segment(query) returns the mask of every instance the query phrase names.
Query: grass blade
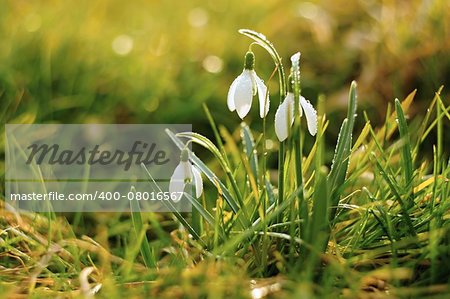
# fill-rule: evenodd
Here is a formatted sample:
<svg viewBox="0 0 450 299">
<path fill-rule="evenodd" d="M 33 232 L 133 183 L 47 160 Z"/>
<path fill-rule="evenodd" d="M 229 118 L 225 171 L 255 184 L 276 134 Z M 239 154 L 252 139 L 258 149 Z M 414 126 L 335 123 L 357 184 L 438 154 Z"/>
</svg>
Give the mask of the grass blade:
<svg viewBox="0 0 450 299">
<path fill-rule="evenodd" d="M 187 230 L 189 233 L 205 247 L 206 247 L 206 244 L 200 239 L 200 235 L 199 234 L 177 210 L 172 204 L 170 200 L 166 201 L 165 202 L 164 200 L 160 202 L 163 203 L 177 219 Z M 162 191 L 159 187 L 155 181 L 153 177 L 144 164 L 140 164 L 149 177 L 148 179 L 150 183 L 152 183 L 157 187 L 160 192 Z"/>
<path fill-rule="evenodd" d="M 256 148 L 253 135 L 252 134 L 249 127 L 244 123 L 242 123 L 241 126 L 242 127 L 241 132 L 242 139 L 244 147 L 244 150 L 247 156 L 250 163 L 250 167 L 254 177 L 257 185 L 259 185 L 258 166 L 258 161 Z"/>
<path fill-rule="evenodd" d="M 401 158 L 402 162 L 402 167 L 404 171 L 405 186 L 412 186 L 413 172 L 413 163 L 411 153 L 411 148 L 410 141 L 409 132 L 405 117 L 399 100 L 395 98 L 395 107 L 397 115 L 398 126 L 401 140 L 402 144 Z"/>
<path fill-rule="evenodd" d="M 409 232 L 412 236 L 416 236 L 416 232 L 412 223 L 411 219 L 409 215 L 408 209 L 401 196 L 401 192 L 397 189 L 396 184 L 396 183 L 392 177 L 387 174 L 387 173 L 375 155 L 375 154 L 372 153 L 371 158 L 375 161 L 376 167 L 379 172 L 388 185 L 396 200 L 399 204 L 402 211 L 402 216 L 408 228 Z"/>
<path fill-rule="evenodd" d="M 330 191 L 330 195 L 332 196 L 332 204 L 335 208 L 338 204 L 340 196 L 335 190 L 344 183 L 349 163 L 351 150 L 352 136 L 356 113 L 357 101 L 357 95 L 356 91 L 357 85 L 354 80 L 351 84 L 349 95 L 349 100 L 347 117 L 343 122 L 340 131 L 336 147 L 331 170 L 327 178 L 327 184 Z M 336 209 L 334 208 L 332 213 L 330 215 L 332 219 L 335 215 Z"/>
<path fill-rule="evenodd" d="M 149 242 L 145 233 L 145 227 L 143 222 L 139 205 L 138 201 L 132 200 L 130 202 L 130 206 L 133 226 L 136 237 L 137 240 L 141 242 L 140 247 L 140 251 L 144 261 L 145 265 L 149 268 L 156 268 L 157 264 L 156 263 L 155 257 L 150 247 Z M 133 185 L 131 188 L 131 192 L 135 193 L 136 191 Z M 143 234 L 142 241 L 139 237 Z"/>
</svg>

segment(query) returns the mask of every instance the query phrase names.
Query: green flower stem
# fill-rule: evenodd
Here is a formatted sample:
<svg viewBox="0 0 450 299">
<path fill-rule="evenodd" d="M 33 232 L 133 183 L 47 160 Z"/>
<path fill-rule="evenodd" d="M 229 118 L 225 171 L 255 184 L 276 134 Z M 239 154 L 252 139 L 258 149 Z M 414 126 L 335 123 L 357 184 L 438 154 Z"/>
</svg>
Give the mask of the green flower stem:
<svg viewBox="0 0 450 299">
<path fill-rule="evenodd" d="M 300 222 L 300 232 L 303 234 L 308 223 L 308 207 L 305 200 L 304 195 L 303 167 L 302 163 L 303 153 L 302 143 L 301 126 L 301 119 L 297 113 L 296 122 L 297 124 L 295 132 L 298 134 L 294 134 L 294 145 L 296 177 L 296 188 L 299 188 L 300 190 L 298 194 L 298 200 L 299 218 L 303 220 L 303 222 Z"/>
<path fill-rule="evenodd" d="M 307 229 L 308 223 L 307 224 L 308 214 L 308 207 L 305 201 L 303 189 L 304 185 L 303 180 L 303 173 L 302 158 L 303 154 L 302 145 L 302 139 L 300 111 L 300 94 L 301 90 L 300 81 L 300 59 L 291 59 L 292 63 L 291 75 L 290 78 L 292 78 L 292 88 L 294 96 L 295 121 L 294 128 L 294 144 L 296 179 L 296 188 L 299 188 L 298 199 L 298 217 L 304 221 L 300 223 L 300 231 L 302 238 Z"/>
<path fill-rule="evenodd" d="M 302 173 L 303 175 L 303 169 L 302 160 L 303 156 L 302 154 L 303 150 L 303 146 L 301 132 L 301 124 L 300 126 L 301 120 L 299 116 L 297 121 L 298 127 L 296 137 L 294 141 L 295 152 L 296 170 L 296 186 L 299 190 L 298 197 L 298 216 L 301 221 L 299 222 L 300 234 L 303 237 L 306 233 L 308 225 L 309 211 L 307 203 L 304 197 L 304 183 Z"/>
<path fill-rule="evenodd" d="M 247 29 L 240 29 L 238 32 L 254 40 L 259 45 L 265 49 L 269 53 L 273 60 L 277 69 L 279 79 L 280 91 L 280 104 L 286 95 L 286 79 L 284 70 L 281 58 L 273 45 L 263 34 Z M 284 179 L 285 149 L 285 142 L 281 142 L 278 155 L 278 180 L 279 178 L 278 187 L 278 204 L 281 204 L 283 202 L 284 194 Z"/>
</svg>

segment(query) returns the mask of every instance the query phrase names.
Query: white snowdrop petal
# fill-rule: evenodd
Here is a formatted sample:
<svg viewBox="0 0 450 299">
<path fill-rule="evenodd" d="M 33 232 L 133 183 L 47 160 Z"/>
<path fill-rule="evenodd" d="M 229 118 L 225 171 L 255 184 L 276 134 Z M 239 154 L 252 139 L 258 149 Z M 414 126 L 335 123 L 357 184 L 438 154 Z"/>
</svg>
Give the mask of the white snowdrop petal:
<svg viewBox="0 0 450 299">
<path fill-rule="evenodd" d="M 184 172 L 184 180 L 192 180 L 192 164 L 190 162 L 186 161 L 182 161 L 179 163 L 183 166 Z"/>
<path fill-rule="evenodd" d="M 278 108 L 275 115 L 275 132 L 280 142 L 284 141 L 287 138 L 288 134 L 287 122 L 286 117 L 286 113 L 287 105 L 283 102 Z"/>
<path fill-rule="evenodd" d="M 259 102 L 260 117 L 263 118 L 266 116 L 269 110 L 270 103 L 269 94 L 266 85 L 265 85 L 263 80 L 261 79 L 254 72 L 255 79 L 257 86 Z"/>
<path fill-rule="evenodd" d="M 236 88 L 236 86 L 240 78 L 240 76 L 238 76 L 232 83 L 229 89 L 227 97 L 227 105 L 230 111 L 232 112 L 236 109 L 235 106 L 234 99 Z"/>
<path fill-rule="evenodd" d="M 249 70 L 245 70 L 240 76 L 239 80 L 236 85 L 235 89 L 234 100 L 235 107 L 238 114 L 241 119 L 242 119 L 247 115 L 250 110 L 252 102 L 253 93 L 252 89 L 253 87 L 251 74 Z"/>
<path fill-rule="evenodd" d="M 292 127 L 292 125 L 294 121 L 294 104 L 295 102 L 293 93 L 288 93 L 285 99 L 285 101 L 290 110 L 289 111 L 290 124 Z M 288 113 L 288 110 L 286 110 L 286 113 Z"/>
<path fill-rule="evenodd" d="M 308 129 L 310 134 L 313 136 L 317 133 L 317 113 L 312 104 L 303 97 L 300 97 L 300 103 L 302 107 L 304 110 L 307 122 Z"/>
<path fill-rule="evenodd" d="M 180 200 L 182 196 L 182 192 L 184 192 L 185 182 L 184 183 L 185 177 L 185 165 L 182 164 L 186 162 L 180 162 L 176 168 L 175 168 L 174 172 L 171 177 L 169 185 L 169 191 L 171 195 L 171 196 L 176 202 Z M 172 196 L 174 193 L 173 197 Z"/>
<path fill-rule="evenodd" d="M 301 56 L 300 52 L 297 52 L 291 56 L 291 61 L 292 63 L 297 62 L 300 60 L 300 54 Z"/>
<path fill-rule="evenodd" d="M 300 99 L 298 104 L 299 106 L 298 112 L 299 110 L 299 116 L 302 117 L 303 115 L 303 111 L 301 103 L 301 98 L 302 98 L 300 95 Z"/>
<path fill-rule="evenodd" d="M 196 166 L 192 165 L 193 181 L 194 181 L 196 198 L 199 198 L 201 195 L 203 191 L 203 183 L 200 171 L 198 170 Z"/>
<path fill-rule="evenodd" d="M 278 138 L 280 142 L 284 141 L 288 136 L 290 126 L 292 126 L 294 118 L 294 98 L 292 93 L 288 93 L 285 99 L 280 105 L 277 110 L 275 116 L 275 131 Z M 288 125 L 288 117 L 289 119 L 289 127 Z"/>
</svg>

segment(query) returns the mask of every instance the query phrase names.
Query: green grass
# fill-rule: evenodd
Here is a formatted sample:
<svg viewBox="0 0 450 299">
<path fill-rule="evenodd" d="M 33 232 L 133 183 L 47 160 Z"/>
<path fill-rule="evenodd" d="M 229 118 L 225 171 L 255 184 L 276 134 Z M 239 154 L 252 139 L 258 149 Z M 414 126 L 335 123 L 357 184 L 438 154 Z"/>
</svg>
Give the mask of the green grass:
<svg viewBox="0 0 450 299">
<path fill-rule="evenodd" d="M 237 135 L 215 124 L 209 110 L 205 108 L 220 147 L 198 133 L 169 134 L 180 149 L 184 147 L 183 139 L 187 138 L 211 152 L 222 171 L 213 171 L 191 152 L 191 159 L 208 179 L 209 191 L 197 202 L 193 197 L 193 215 L 140 213 L 134 206 L 132 215 L 100 213 L 82 215 L 78 226 L 70 225 L 70 216 L 59 215 L 54 219 L 31 213 L 17 213 L 2 209 L 1 226 L 1 291 L 9 297 L 29 293 L 31 297 L 82 296 L 97 288 L 100 297 L 143 296 L 149 294 L 165 297 L 246 297 L 268 294 L 275 297 L 294 296 L 323 296 L 364 297 L 373 293 L 379 296 L 414 297 L 450 294 L 450 276 L 450 224 L 449 156 L 442 148 L 443 135 L 438 127 L 449 120 L 450 106 L 445 106 L 438 93 L 431 103 L 427 115 L 418 122 L 407 122 L 406 117 L 414 99 L 414 92 L 402 102 L 395 100 L 395 112 L 387 113 L 384 125 L 373 128 L 368 119 L 361 133 L 353 133 L 357 96 L 357 86 L 353 82 L 349 90 L 348 115 L 342 124 L 331 169 L 327 171 L 322 160 L 325 145 L 322 140 L 329 123 L 324 114 L 319 115 L 319 131 L 311 151 L 302 156 L 302 186 L 288 166 L 295 162 L 297 146 L 287 143 L 285 164 L 284 201 L 277 200 L 280 190 L 272 179 L 262 157 L 276 154 L 262 146 L 263 133 L 255 131 L 243 123 Z M 436 134 L 437 144 L 441 144 L 431 160 L 418 158 L 429 134 Z M 197 217 L 197 224 L 192 223 L 195 213 Z"/>
<path fill-rule="evenodd" d="M 349 169 L 336 179 L 332 170 L 326 178 L 321 165 L 307 164 L 308 156 L 304 158 L 305 198 L 310 208 L 309 223 L 304 233 L 299 233 L 301 220 L 293 210 L 300 208 L 295 199 L 298 192 L 286 179 L 287 198 L 281 205 L 274 206 L 276 188 L 269 183 L 252 188 L 250 180 L 262 174 L 244 166 L 252 157 L 244 154 L 231 162 L 209 143 L 202 141 L 223 163 L 222 167 L 235 166 L 240 170 L 220 182 L 200 160 L 194 159 L 210 180 L 221 184 L 221 190 L 208 205 L 193 206 L 200 212 L 202 225 L 195 233 L 200 239 L 189 238 L 186 230 L 172 226 L 178 221 L 167 215 L 133 212 L 132 217 L 99 213 L 93 239 L 82 235 L 62 215 L 56 218 L 48 235 L 49 220 L 37 214 L 2 212 L 1 248 L 2 252 L 1 288 L 3 294 L 16 295 L 32 291 L 33 296 L 76 296 L 81 294 L 80 271 L 87 267 L 94 267 L 89 282 L 91 287 L 101 284 L 100 297 L 138 296 L 147 293 L 164 296 L 179 296 L 196 297 L 200 295 L 249 297 L 250 292 L 269 292 L 276 296 L 307 294 L 321 296 L 341 295 L 345 297 L 366 296 L 370 294 L 418 297 L 449 292 L 449 201 L 450 191 L 448 179 L 450 168 L 445 160 L 417 161 L 413 158 L 423 136 L 411 133 L 427 131 L 438 124 L 430 118 L 411 131 L 403 119 L 411 104 L 412 97 L 402 103 L 396 101 L 396 112 L 388 116 L 384 127 L 372 128 L 369 122 L 353 146 L 350 157 L 338 157 L 345 141 L 344 130 L 338 143 L 335 164 L 349 160 Z M 230 180 L 234 180 L 244 202 L 236 201 Z M 93 222 L 87 214 L 82 221 L 85 232 Z M 260 214 L 260 200 L 273 207 Z M 316 147 L 309 155 L 317 155 L 322 146 L 318 137 Z M 409 135 L 408 145 L 417 144 L 412 148 L 404 144 L 405 132 Z M 241 142 L 234 145 L 224 144 L 223 148 L 244 146 Z M 429 108 L 436 110 L 437 96 Z M 253 174 L 239 178 L 246 170 Z M 129 226 L 136 228 L 136 233 L 129 233 Z M 411 176 L 407 176 L 406 167 L 411 167 Z M 193 141 L 204 140 L 199 135 Z M 356 91 L 352 85 L 351 96 Z M 257 282 L 251 283 L 252 276 Z"/>
<path fill-rule="evenodd" d="M 366 1 L 354 1 L 343 10 L 339 4 L 314 5 L 322 19 L 308 19 L 293 2 L 282 6 L 269 0 L 264 4 L 231 2 L 216 9 L 199 2 L 182 3 L 178 10 L 167 4 L 131 6 L 121 13 L 119 3 L 99 1 L 92 7 L 88 3 L 60 5 L 29 4 L 23 9 L 12 2 L 7 3 L 10 13 L 0 9 L 0 32 L 4 33 L 4 43 L 0 47 L 0 77 L 1 121 L 18 123 L 49 122 L 193 122 L 197 133 L 168 134 L 181 150 L 189 138 L 195 144 L 189 158 L 202 172 L 206 192 L 198 199 L 186 196 L 193 205 L 193 213 L 143 213 L 133 204 L 130 213 L 69 213 L 50 215 L 12 210 L 0 200 L 0 298 L 85 298 L 96 290 L 98 298 L 197 298 L 201 297 L 222 298 L 290 298 L 323 297 L 366 298 L 389 297 L 399 298 L 450 297 L 450 161 L 447 130 L 450 122 L 450 106 L 447 90 L 439 85 L 448 82 L 448 4 L 443 0 L 427 5 L 415 0 L 406 8 L 388 2 L 379 7 Z M 260 120 L 254 110 L 241 125 L 224 107 L 229 82 L 240 72 L 243 53 L 254 39 L 261 47 L 254 46 L 258 73 L 262 73 L 271 92 L 271 111 L 266 119 Z M 280 144 L 273 137 L 273 112 L 285 95 L 288 60 L 281 59 L 299 50 L 303 51 L 300 77 L 293 76 L 296 101 L 300 92 L 314 102 L 317 94 L 318 132 L 314 138 L 307 134 L 304 118 L 296 118 L 290 139 Z M 120 57 L 111 51 L 111 41 L 119 34 L 129 34 L 136 45 L 130 55 Z M 210 14 L 208 26 L 200 29 L 186 26 L 186 14 L 200 5 Z M 202 69 L 201 62 L 209 54 L 219 55 L 225 64 L 222 73 L 212 74 Z M 281 51 L 281 56 L 267 40 L 249 31 L 244 32 L 251 40 L 235 33 L 242 26 L 262 21 L 261 29 Z M 38 5 L 42 24 L 34 33 L 11 29 L 31 26 Z M 373 39 L 361 43 L 364 32 Z M 413 13 L 400 17 L 401 8 Z M 64 19 L 61 11 L 75 12 Z M 346 109 L 346 117 L 334 110 Z M 134 17 L 131 25 L 123 15 Z M 243 15 L 247 16 L 246 24 L 239 23 Z M 320 20 L 321 26 L 307 24 Z"/>
</svg>

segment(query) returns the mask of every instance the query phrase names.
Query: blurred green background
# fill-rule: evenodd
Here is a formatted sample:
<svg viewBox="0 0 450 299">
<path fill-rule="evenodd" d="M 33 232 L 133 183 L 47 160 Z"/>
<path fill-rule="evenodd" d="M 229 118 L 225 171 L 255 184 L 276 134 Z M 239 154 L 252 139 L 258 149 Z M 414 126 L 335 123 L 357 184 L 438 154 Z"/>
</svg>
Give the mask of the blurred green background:
<svg viewBox="0 0 450 299">
<path fill-rule="evenodd" d="M 450 0 L 424 1 L 327 0 L 321 1 L 255 1 L 229 0 L 211 1 L 13 1 L 1 1 L 0 18 L 0 97 L 2 122 L 21 123 L 26 122 L 47 123 L 51 122 L 74 123 L 192 123 L 195 131 L 208 134 L 209 127 L 201 105 L 206 102 L 218 122 L 233 130 L 239 122 L 238 116 L 226 109 L 226 96 L 230 83 L 242 70 L 243 56 L 250 42 L 247 38 L 237 33 L 238 28 L 250 28 L 264 33 L 274 44 L 284 59 L 287 69 L 290 56 L 297 51 L 302 51 L 302 80 L 303 94 L 315 104 L 320 93 L 326 95 L 326 110 L 332 123 L 329 129 L 330 140 L 334 140 L 343 117 L 350 81 L 358 80 L 360 108 L 368 111 L 373 122 L 383 121 L 387 103 L 397 97 L 402 99 L 414 89 L 419 89 L 414 112 L 419 113 L 430 101 L 441 84 L 448 85 L 450 76 Z M 256 71 L 266 81 L 273 70 L 273 63 L 263 50 L 254 47 L 256 51 Z M 270 84 L 272 107 L 268 118 L 272 121 L 279 100 L 275 79 Z M 247 122 L 259 123 L 257 109 L 252 110 Z M 449 90 L 444 88 L 444 101 Z"/>
</svg>

